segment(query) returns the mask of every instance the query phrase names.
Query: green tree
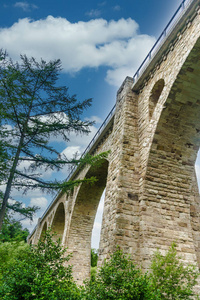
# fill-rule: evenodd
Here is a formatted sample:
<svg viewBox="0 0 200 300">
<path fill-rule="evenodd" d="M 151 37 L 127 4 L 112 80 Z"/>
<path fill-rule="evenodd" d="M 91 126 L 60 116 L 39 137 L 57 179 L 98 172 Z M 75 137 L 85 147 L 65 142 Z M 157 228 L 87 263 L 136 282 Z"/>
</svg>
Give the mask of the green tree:
<svg viewBox="0 0 200 300">
<path fill-rule="evenodd" d="M 41 178 L 40 174 L 48 169 L 56 170 L 60 170 L 64 165 L 74 163 L 74 164 L 92 162 L 98 160 L 87 156 L 83 159 L 79 160 L 74 159 L 70 160 L 65 157 L 60 157 L 58 152 L 49 141 L 51 136 L 62 136 L 63 140 L 68 141 L 70 132 L 81 133 L 89 133 L 89 127 L 92 123 L 88 121 L 82 121 L 80 117 L 83 111 L 91 105 L 91 98 L 81 102 L 77 100 L 75 95 L 69 97 L 68 90 L 65 86 L 57 86 L 58 77 L 61 70 L 61 65 L 60 60 L 46 62 L 42 59 L 39 63 L 33 58 L 28 59 L 25 55 L 21 56 L 20 63 L 14 62 L 8 57 L 7 53 L 0 50 L 0 123 L 1 127 L 0 136 L 0 149 L 5 156 L 3 160 L 5 167 L 0 175 L 0 181 L 6 183 L 6 188 L 3 197 L 0 212 L 0 229 L 1 229 L 12 187 L 13 188 L 24 189 L 25 193 L 29 189 L 39 188 L 41 191 L 60 190 L 70 189 L 81 182 L 80 180 L 64 182 L 52 181 L 46 181 Z M 29 162 L 29 168 L 25 169 L 20 168 L 20 163 Z M 84 182 L 94 182 L 95 178 L 86 178 Z M 100 157 L 104 157 L 104 153 Z"/>
<path fill-rule="evenodd" d="M 1 286 L 3 282 L 2 279 L 4 274 L 4 277 L 8 269 L 13 267 L 13 265 L 15 265 L 17 260 L 22 261 L 20 260 L 24 260 L 27 256 L 27 261 L 28 259 L 29 249 L 29 245 L 23 241 L 14 241 L 10 242 L 0 243 L 0 286 Z"/>
<path fill-rule="evenodd" d="M 80 299 L 80 290 L 73 281 L 72 274 L 72 268 L 70 265 L 64 266 L 70 260 L 70 255 L 66 255 L 65 250 L 63 250 L 59 241 L 53 242 L 51 234 L 47 232 L 43 240 L 39 242 L 37 246 L 29 246 L 26 253 L 23 258 L 17 258 L 12 265 L 10 265 L 3 274 L 2 283 L 0 286 L 0 295 L 2 300 L 33 300 L 31 299 L 40 300 L 64 300 L 62 299 L 76 300 Z"/>
<path fill-rule="evenodd" d="M 195 294 L 193 289 L 196 284 L 199 273 L 197 269 L 194 265 L 189 265 L 185 266 L 181 261 L 181 257 L 177 257 L 176 245 L 173 243 L 166 255 L 162 255 L 160 251 L 156 252 L 153 257 L 151 267 L 152 272 L 150 276 L 150 281 L 151 279 L 153 290 L 161 292 L 161 299 L 165 300 L 169 300 L 186 299 L 184 300 L 194 299 Z"/>
<path fill-rule="evenodd" d="M 20 221 L 16 221 L 13 217 L 6 217 L 4 220 L 0 234 L 0 242 L 4 242 L 17 241 L 22 241 L 26 242 L 27 236 L 28 238 L 29 232 L 27 228 L 23 229 L 22 225 Z"/>
<path fill-rule="evenodd" d="M 104 262 L 103 266 L 100 269 L 95 278 L 86 283 L 82 298 L 86 300 L 102 300 L 106 299 L 113 300 L 124 300 L 128 299 L 137 300 L 153 300 L 160 299 L 158 293 L 153 291 L 150 284 L 148 276 L 144 274 L 137 268 L 135 266 L 129 257 L 123 253 L 119 248 L 117 251 L 112 254 L 110 260 Z"/>
</svg>

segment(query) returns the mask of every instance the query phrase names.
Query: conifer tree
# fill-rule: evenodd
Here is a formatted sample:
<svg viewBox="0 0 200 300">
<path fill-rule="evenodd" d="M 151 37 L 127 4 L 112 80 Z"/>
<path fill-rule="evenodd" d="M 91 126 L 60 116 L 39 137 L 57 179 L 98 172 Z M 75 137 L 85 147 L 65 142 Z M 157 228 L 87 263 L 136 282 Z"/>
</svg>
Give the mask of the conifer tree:
<svg viewBox="0 0 200 300">
<path fill-rule="evenodd" d="M 1 184 L 6 184 L 6 188 L 2 199 L 2 203 L 0 211 L 0 230 L 2 225 L 12 188 L 15 188 L 26 191 L 30 189 L 38 188 L 42 191 L 62 190 L 69 189 L 81 181 L 76 181 L 60 182 L 56 180 L 52 181 L 46 181 L 40 176 L 41 170 L 60 170 L 65 164 L 92 162 L 96 159 L 86 156 L 86 159 L 76 160 L 70 160 L 65 157 L 61 157 L 59 153 L 52 145 L 49 141 L 52 136 L 62 136 L 64 141 L 68 141 L 70 132 L 89 134 L 89 126 L 93 123 L 81 120 L 81 113 L 91 105 L 91 98 L 83 101 L 78 101 L 75 95 L 70 96 L 68 92 L 68 88 L 64 86 L 58 86 L 57 83 L 61 69 L 61 64 L 60 60 L 56 60 L 48 62 L 42 60 L 39 62 L 33 58 L 29 58 L 25 55 L 21 55 L 21 62 L 15 62 L 9 58 L 7 53 L 2 50 L 0 52 L 0 150 L 2 154 L 0 162 L 0 178 Z M 22 170 L 19 165 L 28 161 L 29 168 Z M 89 182 L 94 182 L 94 178 L 83 179 Z"/>
</svg>

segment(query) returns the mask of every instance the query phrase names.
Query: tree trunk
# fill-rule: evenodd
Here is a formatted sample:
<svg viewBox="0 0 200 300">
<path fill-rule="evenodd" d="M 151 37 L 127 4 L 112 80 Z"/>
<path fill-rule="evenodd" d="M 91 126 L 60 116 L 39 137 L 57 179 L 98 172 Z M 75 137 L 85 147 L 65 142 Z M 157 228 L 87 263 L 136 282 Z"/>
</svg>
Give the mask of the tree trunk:
<svg viewBox="0 0 200 300">
<path fill-rule="evenodd" d="M 2 205 L 0 211 L 0 232 L 3 224 L 3 221 L 5 216 L 6 210 L 7 205 L 10 194 L 13 181 L 15 172 L 16 170 L 19 159 L 19 158 L 23 144 L 24 140 L 24 135 L 22 135 L 20 139 L 16 154 L 14 159 L 13 164 L 11 168 L 9 178 L 7 183 L 6 188 L 3 199 Z"/>
</svg>

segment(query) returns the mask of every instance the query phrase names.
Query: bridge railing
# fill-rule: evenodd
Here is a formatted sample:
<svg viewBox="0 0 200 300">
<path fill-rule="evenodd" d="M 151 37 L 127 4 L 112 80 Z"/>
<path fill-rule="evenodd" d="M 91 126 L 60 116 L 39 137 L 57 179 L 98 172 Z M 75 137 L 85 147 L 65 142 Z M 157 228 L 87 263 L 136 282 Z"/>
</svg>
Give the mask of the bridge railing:
<svg viewBox="0 0 200 300">
<path fill-rule="evenodd" d="M 100 136 L 104 129 L 111 119 L 115 112 L 116 105 L 114 105 L 114 106 L 107 116 L 106 118 L 94 136 L 87 147 L 82 154 L 80 158 L 83 158 L 90 150 L 95 143 L 99 136 Z M 68 181 L 77 168 L 77 166 L 74 166 L 71 170 L 67 178 L 66 177 L 66 181 Z"/>
<path fill-rule="evenodd" d="M 133 77 L 134 82 L 135 84 L 141 75 L 142 75 L 152 59 L 153 59 L 164 42 L 173 30 L 178 22 L 184 14 L 187 9 L 194 0 L 183 0 L 182 2 L 172 17 L 163 31 L 152 48 L 151 49 L 138 69 L 136 72 Z"/>
</svg>

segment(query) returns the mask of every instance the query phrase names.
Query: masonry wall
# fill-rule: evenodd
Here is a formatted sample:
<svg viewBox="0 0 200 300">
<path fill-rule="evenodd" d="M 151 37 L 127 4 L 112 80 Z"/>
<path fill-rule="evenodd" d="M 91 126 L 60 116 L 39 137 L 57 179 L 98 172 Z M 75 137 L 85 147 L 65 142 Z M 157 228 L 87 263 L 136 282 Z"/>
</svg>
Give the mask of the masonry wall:
<svg viewBox="0 0 200 300">
<path fill-rule="evenodd" d="M 116 247 L 117 244 L 127 252 L 132 252 L 136 257 L 138 254 L 138 233 L 139 227 L 138 211 L 139 207 L 138 198 L 139 161 L 138 144 L 138 131 L 137 124 L 138 120 L 137 109 L 137 100 L 138 96 L 131 89 L 133 82 L 131 78 L 127 78 L 118 93 L 117 98 L 117 104 L 113 129 L 110 159 L 108 171 L 105 200 L 104 201 L 104 210 L 101 235 L 99 257 L 99 265 Z"/>
<path fill-rule="evenodd" d="M 188 262 L 197 263 L 199 255 L 199 242 L 197 236 L 199 236 L 199 228 L 193 226 L 194 222 L 197 224 L 199 205 L 196 200 L 195 208 L 196 212 L 195 221 L 191 215 L 191 208 L 194 201 L 193 178 L 195 161 L 199 147 L 200 105 L 199 101 L 200 93 L 199 82 L 200 74 L 199 55 L 200 51 L 199 44 L 200 23 L 199 14 L 195 19 L 179 37 L 178 41 L 173 46 L 165 59 L 159 66 L 153 77 L 149 81 L 147 86 L 141 92 L 139 96 L 139 113 L 140 117 L 139 126 L 140 135 L 141 163 L 142 168 L 140 179 L 140 209 L 141 213 L 140 222 L 140 234 L 141 238 L 140 249 L 140 253 L 141 263 L 144 269 L 148 269 L 150 262 L 150 258 L 157 247 L 164 251 L 175 241 L 182 256 Z M 164 79 L 165 84 L 158 101 L 153 114 L 152 119 L 148 118 L 148 103 L 152 89 L 155 84 L 160 78 Z M 143 107 L 146 107 L 146 113 L 143 113 Z"/>
<path fill-rule="evenodd" d="M 197 6 L 193 20 L 187 20 L 163 54 L 161 59 L 155 66 L 141 84 L 133 85 L 133 80 L 127 77 L 118 92 L 114 122 L 105 133 L 96 143 L 92 153 L 97 154 L 110 149 L 108 160 L 103 162 L 101 167 L 92 169 L 88 166 L 78 172 L 75 178 L 82 178 L 92 175 L 96 176 L 100 180 L 92 187 L 81 185 L 74 189 L 73 193 L 59 195 L 43 219 L 39 221 L 37 229 L 31 238 L 33 242 L 37 242 L 43 232 L 51 225 L 59 226 L 59 234 L 63 235 L 62 244 L 73 253 L 74 277 L 80 283 L 89 276 L 90 267 L 91 234 L 98 205 L 102 192 L 106 188 L 104 209 L 99 254 L 99 266 L 108 257 L 118 245 L 146 270 L 149 266 L 152 254 L 159 247 L 163 253 L 169 248 L 171 243 L 175 241 L 184 261 L 200 265 L 200 224 L 199 220 L 200 202 L 194 167 L 196 158 L 200 143 L 200 88 L 199 84 L 200 72 L 200 20 L 199 9 Z M 56 216 L 59 208 L 61 220 Z"/>
</svg>

